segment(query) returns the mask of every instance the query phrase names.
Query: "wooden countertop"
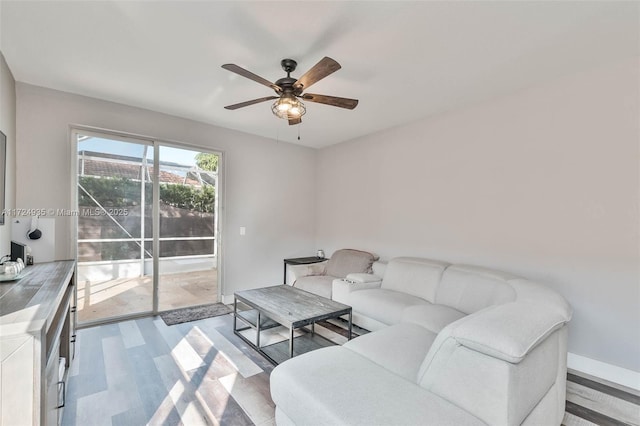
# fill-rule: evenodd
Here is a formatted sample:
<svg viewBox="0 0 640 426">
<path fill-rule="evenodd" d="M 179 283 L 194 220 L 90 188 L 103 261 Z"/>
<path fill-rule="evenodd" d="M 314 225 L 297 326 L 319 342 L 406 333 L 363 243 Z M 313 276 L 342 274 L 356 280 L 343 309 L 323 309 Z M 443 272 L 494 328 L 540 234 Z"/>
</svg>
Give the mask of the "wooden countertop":
<svg viewBox="0 0 640 426">
<path fill-rule="evenodd" d="M 39 332 L 47 331 L 64 296 L 69 282 L 75 270 L 75 260 L 65 260 L 38 264 L 27 267 L 28 275 L 18 281 L 0 282 L 0 336 L 7 336 L 15 334 Z"/>
</svg>

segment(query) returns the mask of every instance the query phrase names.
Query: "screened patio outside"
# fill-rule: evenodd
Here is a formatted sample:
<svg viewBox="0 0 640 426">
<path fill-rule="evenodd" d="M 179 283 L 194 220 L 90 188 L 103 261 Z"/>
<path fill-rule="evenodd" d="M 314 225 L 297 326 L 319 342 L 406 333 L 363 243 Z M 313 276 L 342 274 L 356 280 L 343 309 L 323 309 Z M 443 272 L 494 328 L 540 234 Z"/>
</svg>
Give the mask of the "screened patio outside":
<svg viewBox="0 0 640 426">
<path fill-rule="evenodd" d="M 137 157 L 82 150 L 78 152 L 78 314 L 80 323 L 89 323 L 103 319 L 150 311 L 150 302 L 153 296 L 153 254 L 152 203 L 154 168 L 146 149 L 142 155 Z M 216 207 L 217 171 L 205 170 L 197 166 L 167 161 L 159 161 L 159 218 L 158 311 L 217 302 L 218 297 L 217 278 L 217 254 L 215 216 Z"/>
</svg>

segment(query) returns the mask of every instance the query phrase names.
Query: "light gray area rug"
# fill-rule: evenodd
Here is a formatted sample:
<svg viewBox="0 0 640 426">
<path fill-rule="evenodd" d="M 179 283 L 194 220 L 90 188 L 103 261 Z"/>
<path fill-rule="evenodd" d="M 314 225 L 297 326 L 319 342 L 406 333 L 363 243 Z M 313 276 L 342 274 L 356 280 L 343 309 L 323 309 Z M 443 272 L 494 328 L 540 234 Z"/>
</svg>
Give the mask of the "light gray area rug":
<svg viewBox="0 0 640 426">
<path fill-rule="evenodd" d="M 231 308 L 221 303 L 217 303 L 213 304 L 205 305 L 195 307 L 183 308 L 165 312 L 160 314 L 161 317 L 167 326 L 188 322 L 194 321 L 227 314 L 232 312 Z"/>
</svg>

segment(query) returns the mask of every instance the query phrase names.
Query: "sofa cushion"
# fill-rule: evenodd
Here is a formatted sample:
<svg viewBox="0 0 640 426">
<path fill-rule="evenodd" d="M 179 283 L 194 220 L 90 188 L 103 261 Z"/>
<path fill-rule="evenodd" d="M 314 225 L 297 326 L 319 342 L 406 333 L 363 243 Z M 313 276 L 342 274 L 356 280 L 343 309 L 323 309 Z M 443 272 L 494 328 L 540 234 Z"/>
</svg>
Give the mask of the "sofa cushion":
<svg viewBox="0 0 640 426">
<path fill-rule="evenodd" d="M 318 275 L 324 275 L 325 270 L 328 260 L 311 264 L 303 264 L 299 265 L 295 264 L 287 265 L 285 278 L 287 284 L 292 285 L 300 278 L 305 276 Z"/>
<path fill-rule="evenodd" d="M 294 282 L 294 287 L 331 299 L 332 291 L 332 283 L 335 278 L 333 276 L 321 275 L 315 275 L 313 276 L 305 276 L 298 279 Z"/>
<path fill-rule="evenodd" d="M 415 382 L 420 367 L 427 353 L 437 334 L 415 324 L 408 323 L 390 326 L 373 333 L 369 333 L 358 337 L 348 342 L 342 346 L 367 358 L 375 363 L 408 380 Z"/>
<path fill-rule="evenodd" d="M 386 268 L 381 287 L 385 289 L 400 292 L 419 297 L 425 300 L 433 303 L 435 299 L 436 290 L 444 271 L 448 264 L 432 260 L 417 258 L 399 257 L 390 260 Z"/>
<path fill-rule="evenodd" d="M 351 292 L 348 300 L 354 311 L 360 314 L 374 319 L 388 325 L 396 324 L 401 322 L 403 311 L 408 307 L 418 305 L 424 305 L 430 303 L 423 299 L 401 292 L 384 289 L 365 289 Z"/>
<path fill-rule="evenodd" d="M 516 293 L 508 281 L 517 277 L 506 273 L 468 265 L 451 265 L 444 272 L 435 297 L 435 303 L 449 306 L 467 314 L 475 312 L 492 305 L 515 301 Z"/>
<path fill-rule="evenodd" d="M 379 366 L 353 351 L 342 347 L 330 347 L 309 352 L 286 361 L 273 370 L 270 377 L 271 395 L 274 402 L 292 424 L 339 425 L 412 425 L 425 424 L 426 419 L 433 425 L 478 425 L 483 424 L 476 418 L 443 399 L 407 380 Z"/>
<path fill-rule="evenodd" d="M 421 305 L 408 307 L 403 311 L 402 318 L 402 323 L 412 323 L 417 324 L 437 334 L 447 325 L 457 320 L 466 316 L 466 314 L 448 306 L 435 304 Z"/>
<path fill-rule="evenodd" d="M 520 301 L 539 303 L 550 307 L 554 307 L 560 315 L 568 319 L 572 317 L 573 310 L 566 300 L 557 292 L 550 288 L 538 283 L 522 278 L 516 278 L 518 279 L 509 280 L 509 284 L 513 287 L 517 295 L 517 301 L 522 302 Z"/>
<path fill-rule="evenodd" d="M 326 265 L 325 274 L 328 275 L 339 278 L 345 278 L 348 273 L 370 273 L 372 264 L 377 258 L 377 256 L 364 251 L 349 249 L 342 249 L 334 252 Z"/>
<path fill-rule="evenodd" d="M 387 265 L 387 262 L 379 261 L 380 260 L 376 261 L 372 264 L 372 273 L 380 277 L 383 277 L 385 273 Z"/>
</svg>

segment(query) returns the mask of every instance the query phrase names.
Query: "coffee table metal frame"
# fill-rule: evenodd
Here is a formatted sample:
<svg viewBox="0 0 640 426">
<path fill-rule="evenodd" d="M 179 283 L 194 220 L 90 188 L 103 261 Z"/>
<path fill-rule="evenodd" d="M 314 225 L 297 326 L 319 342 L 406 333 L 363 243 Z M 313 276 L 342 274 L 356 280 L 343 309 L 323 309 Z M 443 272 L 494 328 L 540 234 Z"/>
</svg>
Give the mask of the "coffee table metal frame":
<svg viewBox="0 0 640 426">
<path fill-rule="evenodd" d="M 259 352 L 275 365 L 279 363 L 261 349 L 260 338 L 261 331 L 281 325 L 289 329 L 289 346 L 288 350 L 289 358 L 293 358 L 294 350 L 294 330 L 302 328 L 314 334 L 314 328 L 315 322 L 348 315 L 348 340 L 352 339 L 352 307 L 287 285 L 280 285 L 270 287 L 234 292 L 234 309 L 233 332 Z M 238 301 L 256 311 L 256 318 L 250 318 L 245 311 L 238 311 Z M 246 337 L 241 332 L 252 328 L 256 330 L 256 339 L 255 343 Z M 238 329 L 237 321 L 239 319 L 248 326 Z M 330 342 L 327 338 L 317 335 L 323 339 Z M 304 327 L 309 325 L 311 326 L 310 330 Z"/>
</svg>

